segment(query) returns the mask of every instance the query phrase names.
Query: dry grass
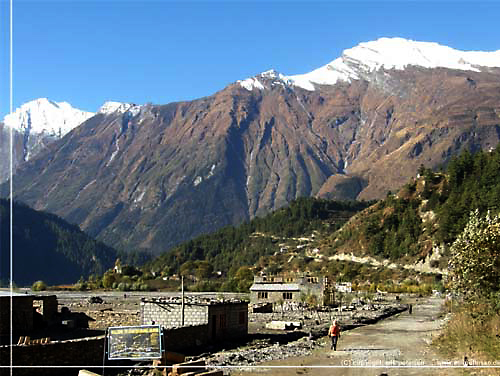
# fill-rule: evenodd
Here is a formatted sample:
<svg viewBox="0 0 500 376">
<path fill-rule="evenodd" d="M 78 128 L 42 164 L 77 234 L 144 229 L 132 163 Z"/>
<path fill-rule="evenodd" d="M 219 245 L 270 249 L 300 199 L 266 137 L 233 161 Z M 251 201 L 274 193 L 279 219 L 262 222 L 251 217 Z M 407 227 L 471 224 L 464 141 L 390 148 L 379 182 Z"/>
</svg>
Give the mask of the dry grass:
<svg viewBox="0 0 500 376">
<path fill-rule="evenodd" d="M 439 338 L 433 343 L 439 351 L 444 355 L 452 357 L 466 357 L 481 362 L 500 361 L 500 316 L 496 313 L 489 311 L 483 306 L 471 306 L 461 307 L 457 305 L 452 307 L 448 306 L 454 314 L 447 324 Z M 495 370 L 491 369 L 489 374 L 500 374 L 500 370 Z"/>
</svg>

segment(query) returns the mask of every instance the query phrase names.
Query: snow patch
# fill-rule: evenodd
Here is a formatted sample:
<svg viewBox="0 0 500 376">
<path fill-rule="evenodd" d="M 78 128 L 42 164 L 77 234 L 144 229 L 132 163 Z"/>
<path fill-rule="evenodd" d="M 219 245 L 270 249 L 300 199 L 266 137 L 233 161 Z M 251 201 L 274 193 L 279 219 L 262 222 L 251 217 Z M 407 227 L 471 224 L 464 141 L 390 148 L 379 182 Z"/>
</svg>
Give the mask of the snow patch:
<svg viewBox="0 0 500 376">
<path fill-rule="evenodd" d="M 207 179 L 213 176 L 214 175 L 214 171 L 216 167 L 216 166 L 214 163 L 211 167 L 211 168 L 207 176 L 206 175 L 206 179 Z"/>
<path fill-rule="evenodd" d="M 108 167 L 110 164 L 114 159 L 118 153 L 120 149 L 119 144 L 119 140 L 117 137 L 115 140 L 115 149 L 111 155 L 110 158 L 106 164 L 105 167 Z"/>
<path fill-rule="evenodd" d="M 260 81 L 255 78 L 252 78 L 254 77 L 243 80 L 237 81 L 241 86 L 250 91 L 251 91 L 255 88 L 263 91 L 264 87 Z"/>
<path fill-rule="evenodd" d="M 141 110 L 142 106 L 131 103 L 127 103 L 111 101 L 106 101 L 100 108 L 97 113 L 106 114 L 120 113 L 122 114 L 128 112 L 133 116 L 136 116 Z"/>
<path fill-rule="evenodd" d="M 194 181 L 193 184 L 195 187 L 199 185 L 203 180 L 204 179 L 200 176 L 197 176 Z"/>
<path fill-rule="evenodd" d="M 146 192 L 144 191 L 142 191 L 139 196 L 135 199 L 134 198 L 134 203 L 140 202 L 142 201 L 144 197 Z"/>
<path fill-rule="evenodd" d="M 100 108 L 97 113 L 104 114 L 111 114 L 116 112 L 123 113 L 124 113 L 129 110 L 129 108 L 133 106 L 132 104 L 112 101 L 106 101 Z"/>
</svg>

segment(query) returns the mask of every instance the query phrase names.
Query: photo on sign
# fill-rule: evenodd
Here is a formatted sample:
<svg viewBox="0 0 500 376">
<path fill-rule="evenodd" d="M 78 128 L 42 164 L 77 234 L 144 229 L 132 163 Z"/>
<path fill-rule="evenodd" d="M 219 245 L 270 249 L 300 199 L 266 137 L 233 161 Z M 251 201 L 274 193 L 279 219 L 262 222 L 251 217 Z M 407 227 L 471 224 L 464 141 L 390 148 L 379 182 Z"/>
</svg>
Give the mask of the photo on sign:
<svg viewBox="0 0 500 376">
<path fill-rule="evenodd" d="M 154 359 L 161 358 L 162 349 L 161 342 L 161 330 L 160 326 L 132 326 L 128 327 L 112 327 L 108 328 L 108 360 L 129 359 Z"/>
</svg>

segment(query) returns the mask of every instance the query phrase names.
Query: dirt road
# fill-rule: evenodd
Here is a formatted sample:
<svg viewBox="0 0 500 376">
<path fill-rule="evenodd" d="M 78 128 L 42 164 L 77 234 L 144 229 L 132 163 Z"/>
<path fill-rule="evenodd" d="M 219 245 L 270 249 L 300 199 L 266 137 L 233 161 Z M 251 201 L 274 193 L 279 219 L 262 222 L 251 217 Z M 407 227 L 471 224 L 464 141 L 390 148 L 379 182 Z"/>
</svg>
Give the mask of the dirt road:
<svg viewBox="0 0 500 376">
<path fill-rule="evenodd" d="M 440 314 L 443 299 L 433 297 L 421 299 L 413 305 L 413 312 L 411 316 L 407 311 L 375 324 L 362 327 L 343 333 L 336 351 L 331 351 L 329 341 L 326 337 L 322 339 L 323 346 L 307 357 L 294 358 L 266 363 L 253 368 L 248 368 L 243 372 L 231 372 L 234 374 L 246 376 L 255 375 L 270 375 L 274 376 L 295 375 L 346 375 L 350 376 L 387 374 L 391 376 L 396 375 L 462 375 L 463 368 L 450 368 L 449 366 L 462 366 L 461 359 L 444 359 L 436 354 L 430 346 L 432 337 L 437 335 L 445 320 Z"/>
</svg>

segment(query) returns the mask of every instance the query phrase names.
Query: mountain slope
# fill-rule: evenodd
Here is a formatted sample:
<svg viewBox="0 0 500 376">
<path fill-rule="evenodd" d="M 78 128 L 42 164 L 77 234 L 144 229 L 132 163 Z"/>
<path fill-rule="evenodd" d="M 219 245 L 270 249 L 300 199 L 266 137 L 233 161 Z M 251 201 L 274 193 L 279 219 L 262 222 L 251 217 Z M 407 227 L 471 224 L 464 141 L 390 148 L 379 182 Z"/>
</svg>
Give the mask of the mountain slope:
<svg viewBox="0 0 500 376">
<path fill-rule="evenodd" d="M 113 266 L 118 254 L 115 250 L 91 238 L 82 232 L 77 226 L 71 225 L 54 215 L 36 211 L 18 203 L 14 203 L 13 210 L 13 278 L 17 285 L 30 285 L 37 280 L 42 280 L 49 284 L 74 283 L 81 276 L 87 277 L 94 273 L 101 273 Z M 10 246 L 9 242 L 10 236 L 10 206 L 7 200 L 0 199 L 0 239 L 1 259 L 0 280 L 5 283 L 10 279 Z"/>
<path fill-rule="evenodd" d="M 322 237 L 338 228 L 348 220 L 353 215 L 369 206 L 367 202 L 339 202 L 310 198 L 303 198 L 293 201 L 286 207 L 273 212 L 261 218 L 257 218 L 236 227 L 227 227 L 210 234 L 204 235 L 191 240 L 163 254 L 142 268 L 146 271 L 153 270 L 157 272 L 168 270 L 172 273 L 178 273 L 184 263 L 195 260 L 208 262 L 214 271 L 223 271 L 226 275 L 229 270 L 237 270 L 239 266 L 256 264 L 262 256 L 266 257 L 289 248 L 291 243 L 295 245 L 302 242 L 297 238 L 310 237 Z M 283 248 L 284 241 L 289 245 Z"/>
<path fill-rule="evenodd" d="M 271 274 L 278 272 L 319 272 L 323 275 L 328 275 L 334 280 L 350 281 L 363 284 L 367 282 L 392 285 L 392 280 L 402 281 L 409 278 L 419 281 L 437 282 L 441 280 L 441 274 L 448 274 L 449 247 L 462 231 L 470 217 L 470 213 L 477 210 L 483 215 L 489 210 L 498 211 L 498 195 L 500 191 L 500 177 L 497 172 L 500 161 L 500 147 L 490 152 L 478 152 L 474 156 L 466 151 L 452 160 L 445 172 L 435 173 L 421 166 L 417 177 L 412 179 L 400 190 L 375 203 L 344 203 L 307 198 L 294 201 L 289 206 L 234 228 L 228 227 L 211 234 L 199 237 L 174 248 L 144 266 L 143 271 L 167 274 L 179 273 L 197 275 L 199 268 L 217 271 L 228 271 L 228 279 L 235 279 L 241 266 L 252 269 L 251 275 L 260 272 Z"/>
<path fill-rule="evenodd" d="M 194 236 L 265 214 L 303 196 L 344 199 L 385 197 L 387 191 L 398 189 L 414 175 L 421 164 L 434 169 L 444 165 L 461 150 L 487 150 L 497 145 L 500 135 L 500 70 L 489 65 L 496 64 L 497 53 L 487 54 L 486 67 L 476 66 L 476 60 L 459 64 L 463 69 L 444 67 L 427 67 L 397 62 L 388 67 L 383 59 L 378 62 L 355 62 L 347 51 L 341 59 L 359 74 L 346 80 L 336 80 L 334 84 L 313 84 L 314 91 L 298 86 L 293 76 L 287 77 L 272 71 L 233 84 L 209 97 L 159 106 L 126 106 L 117 111 L 101 111 L 19 169 L 14 182 L 16 197 L 34 207 L 58 214 L 108 244 L 130 250 L 148 250 L 159 253 Z M 383 40 L 370 43 L 370 49 L 387 43 Z"/>
</svg>

